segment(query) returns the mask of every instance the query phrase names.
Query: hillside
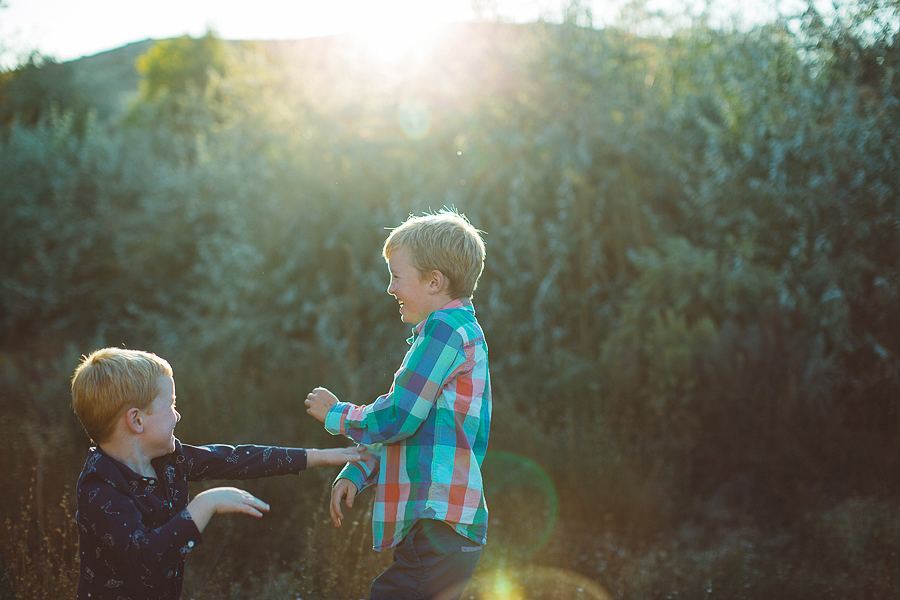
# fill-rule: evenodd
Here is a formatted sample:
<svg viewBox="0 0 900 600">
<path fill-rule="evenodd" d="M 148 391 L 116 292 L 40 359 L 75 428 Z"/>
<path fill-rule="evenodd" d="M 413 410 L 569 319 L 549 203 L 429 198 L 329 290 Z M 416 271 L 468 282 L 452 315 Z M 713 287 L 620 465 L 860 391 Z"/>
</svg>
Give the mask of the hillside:
<svg viewBox="0 0 900 600">
<path fill-rule="evenodd" d="M 540 25 L 524 25 L 460 23 L 446 26 L 419 46 L 390 59 L 379 57 L 358 40 L 346 34 L 291 40 L 224 40 L 230 47 L 266 56 L 265 64 L 282 66 L 297 93 L 318 100 L 326 94 L 352 98 L 365 94 L 368 98 L 385 96 L 388 102 L 394 102 L 397 95 L 424 88 L 439 96 L 444 104 L 468 103 L 502 91 L 507 92 L 517 87 L 516 78 L 506 67 L 512 54 L 517 52 Z M 87 103 L 97 108 L 101 118 L 111 117 L 121 113 L 139 93 L 140 77 L 135 68 L 136 60 L 160 40 L 148 39 L 64 63 L 72 69 L 72 80 Z"/>
<path fill-rule="evenodd" d="M 87 103 L 95 107 L 101 117 L 113 116 L 122 112 L 139 91 L 139 76 L 134 68 L 137 58 L 152 47 L 156 40 L 148 39 L 64 63 L 71 67 L 73 84 L 77 86 Z"/>
</svg>

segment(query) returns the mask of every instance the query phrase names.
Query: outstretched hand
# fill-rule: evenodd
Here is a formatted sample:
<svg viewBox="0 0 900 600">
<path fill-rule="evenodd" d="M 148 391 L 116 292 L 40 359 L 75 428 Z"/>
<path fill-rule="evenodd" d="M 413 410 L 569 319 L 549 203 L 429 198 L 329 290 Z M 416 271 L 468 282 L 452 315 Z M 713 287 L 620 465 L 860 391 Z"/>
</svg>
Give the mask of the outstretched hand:
<svg viewBox="0 0 900 600">
<path fill-rule="evenodd" d="M 331 392 L 325 388 L 317 387 L 307 395 L 307 400 L 304 402 L 307 407 L 307 413 L 323 423 L 330 409 L 338 402 L 338 398 Z"/>
<path fill-rule="evenodd" d="M 270 509 L 269 505 L 255 497 L 247 491 L 232 487 L 220 487 L 207 490 L 197 495 L 186 507 L 199 531 L 203 531 L 213 514 L 240 513 L 260 517 Z"/>
</svg>

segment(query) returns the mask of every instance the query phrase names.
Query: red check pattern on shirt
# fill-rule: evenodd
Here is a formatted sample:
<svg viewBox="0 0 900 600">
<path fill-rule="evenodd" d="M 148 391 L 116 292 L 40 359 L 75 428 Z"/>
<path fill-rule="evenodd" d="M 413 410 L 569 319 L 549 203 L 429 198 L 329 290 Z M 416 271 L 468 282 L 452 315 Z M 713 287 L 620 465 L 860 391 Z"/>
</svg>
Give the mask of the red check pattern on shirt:
<svg viewBox="0 0 900 600">
<path fill-rule="evenodd" d="M 483 491 L 481 468 L 487 449 L 491 415 L 491 401 L 487 346 L 469 298 L 455 300 L 433 313 L 414 328 L 411 346 L 394 378 L 390 391 L 364 407 L 339 401 L 327 414 L 324 427 L 333 434 L 341 434 L 368 447 L 372 455 L 363 462 L 346 465 L 338 477 L 352 480 L 359 490 L 377 483 L 373 522 L 374 548 L 383 550 L 397 545 L 421 517 L 448 522 L 461 535 L 480 544 L 485 544 L 488 513 Z"/>
</svg>

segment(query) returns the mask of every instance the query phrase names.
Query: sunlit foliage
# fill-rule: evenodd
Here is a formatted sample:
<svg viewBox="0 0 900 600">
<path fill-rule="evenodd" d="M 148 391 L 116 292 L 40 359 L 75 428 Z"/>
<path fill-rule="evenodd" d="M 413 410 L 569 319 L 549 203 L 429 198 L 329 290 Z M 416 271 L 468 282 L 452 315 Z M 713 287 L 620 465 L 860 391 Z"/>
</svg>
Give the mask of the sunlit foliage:
<svg viewBox="0 0 900 600">
<path fill-rule="evenodd" d="M 203 89 L 212 73 L 222 73 L 225 65 L 222 41 L 212 32 L 208 32 L 204 37 L 197 39 L 187 36 L 161 41 L 139 59 L 136 64 L 136 69 L 142 76 L 142 92 L 145 99 L 152 99 L 164 90 L 177 94 L 192 88 Z"/>
<path fill-rule="evenodd" d="M 386 232 L 410 214 L 454 205 L 486 233 L 488 262 L 474 302 L 489 341 L 494 392 L 492 520 L 496 524 L 473 595 L 514 598 L 558 579 L 557 597 L 666 597 L 793 598 L 888 597 L 897 593 L 900 565 L 884 557 L 900 540 L 896 506 L 900 404 L 900 162 L 897 3 L 871 0 L 829 19 L 814 11 L 747 31 L 722 31 L 699 20 L 666 36 L 649 35 L 638 24 L 594 31 L 579 12 L 562 25 L 461 24 L 446 29 L 427 52 L 390 64 L 377 61 L 344 37 L 265 44 L 228 44 L 210 35 L 162 42 L 142 58 L 143 94 L 123 113 L 78 121 L 65 105 L 32 118 L 6 119 L 0 139 L 0 249 L 4 274 L 0 288 L 0 429 L 11 442 L 0 466 L 25 488 L 32 474 L 27 457 L 46 446 L 34 514 L 53 514 L 66 482 L 74 482 L 87 443 L 68 409 L 66 384 L 79 354 L 110 344 L 149 349 L 172 361 L 179 390 L 179 437 L 190 443 L 225 441 L 319 446 L 337 443 L 303 414 L 301 398 L 315 385 L 325 384 L 346 400 L 361 403 L 383 392 L 404 352 L 408 329 L 397 319 L 379 250 Z M 365 507 L 347 540 L 321 524 L 329 472 L 294 480 L 265 480 L 250 485 L 274 507 L 264 521 L 221 520 L 206 534 L 228 545 L 195 552 L 187 589 L 198 597 L 360 597 L 385 558 L 358 549 L 367 543 Z M 22 510 L 18 495 L 0 495 L 5 515 Z M 842 572 L 843 546 L 853 566 Z"/>
</svg>

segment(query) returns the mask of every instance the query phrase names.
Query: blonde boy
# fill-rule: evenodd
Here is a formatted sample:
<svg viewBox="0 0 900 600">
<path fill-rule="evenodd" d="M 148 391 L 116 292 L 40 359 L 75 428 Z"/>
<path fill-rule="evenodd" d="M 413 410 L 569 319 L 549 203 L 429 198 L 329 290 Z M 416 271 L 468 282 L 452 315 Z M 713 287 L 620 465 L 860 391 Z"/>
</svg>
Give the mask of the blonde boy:
<svg viewBox="0 0 900 600">
<path fill-rule="evenodd" d="M 481 467 L 488 445 L 491 405 L 487 347 L 482 330 L 475 317 L 471 299 L 484 266 L 484 246 L 478 231 L 461 215 L 446 210 L 437 214 L 411 218 L 391 233 L 382 250 L 392 276 L 387 292 L 399 301 L 402 321 L 414 326 L 410 346 L 388 393 L 363 406 L 341 402 L 326 388 L 316 388 L 307 397 L 308 413 L 324 423 L 327 431 L 343 435 L 370 448 L 371 456 L 342 470 L 333 488 L 330 507 L 335 527 L 343 520 L 341 501 L 351 508 L 357 493 L 366 486 L 377 484 L 373 523 L 375 550 L 394 548 L 394 563 L 371 584 L 370 600 L 458 599 L 476 568 L 486 536 L 488 514 L 483 492 Z"/>
<path fill-rule="evenodd" d="M 339 464 L 360 459 L 356 449 L 323 450 L 256 446 L 188 446 L 175 439 L 174 429 L 181 416 L 175 408 L 175 389 L 171 366 L 163 359 L 147 352 L 106 347 L 91 354 L 76 370 L 71 384 L 73 408 L 94 443 L 77 484 L 77 522 L 79 530 L 80 574 L 77 599 L 129 598 L 133 600 L 178 599 L 181 595 L 186 554 L 202 540 L 201 533 L 214 513 L 242 513 L 260 517 L 269 510 L 268 505 L 240 488 L 223 487 L 206 490 L 189 501 L 188 482 L 211 479 L 245 479 L 296 473 L 308 467 Z"/>
</svg>

